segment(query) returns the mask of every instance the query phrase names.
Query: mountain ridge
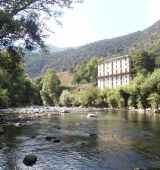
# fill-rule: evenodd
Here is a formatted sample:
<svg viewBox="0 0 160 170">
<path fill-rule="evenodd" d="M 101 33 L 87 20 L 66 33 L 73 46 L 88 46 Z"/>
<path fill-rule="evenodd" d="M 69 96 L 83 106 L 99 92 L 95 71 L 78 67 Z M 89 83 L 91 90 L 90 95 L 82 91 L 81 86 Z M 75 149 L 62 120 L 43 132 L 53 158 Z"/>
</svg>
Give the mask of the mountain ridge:
<svg viewBox="0 0 160 170">
<path fill-rule="evenodd" d="M 81 46 L 69 47 L 61 47 L 63 48 L 55 46 L 51 44 L 47 44 L 48 47 L 50 51 L 51 52 L 55 53 L 53 52 L 59 52 L 64 51 L 70 49 L 76 49 L 80 47 Z M 40 49 L 41 48 L 38 48 L 34 50 L 33 53 L 39 53 Z"/>
<path fill-rule="evenodd" d="M 104 57 L 109 58 L 127 54 L 134 55 L 137 51 L 142 49 L 151 52 L 155 52 L 159 54 L 160 54 L 160 46 L 159 48 L 160 40 L 160 27 L 159 29 L 160 24 L 160 20 L 158 20 L 158 21 L 149 27 L 141 31 L 138 31 L 125 35 L 109 39 L 105 39 L 93 42 L 82 46 L 76 49 L 69 49 L 64 51 L 52 53 L 45 57 L 40 56 L 40 54 L 34 53 L 36 54 L 30 53 L 26 54 L 24 58 L 24 59 L 26 66 L 26 71 L 29 75 L 30 77 L 34 77 L 39 76 L 43 74 L 47 71 L 48 68 L 53 68 L 58 72 L 65 71 L 69 69 L 69 68 L 73 68 L 76 66 L 75 65 L 87 62 L 94 56 L 99 57 Z"/>
</svg>

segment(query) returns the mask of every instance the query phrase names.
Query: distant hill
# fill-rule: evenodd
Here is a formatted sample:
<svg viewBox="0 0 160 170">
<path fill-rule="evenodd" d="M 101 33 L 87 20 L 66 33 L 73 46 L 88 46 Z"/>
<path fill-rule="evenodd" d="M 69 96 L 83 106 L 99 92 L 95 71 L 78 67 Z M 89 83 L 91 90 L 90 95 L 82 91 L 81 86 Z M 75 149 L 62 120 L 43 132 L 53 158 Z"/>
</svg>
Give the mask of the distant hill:
<svg viewBox="0 0 160 170">
<path fill-rule="evenodd" d="M 47 44 L 47 45 L 49 48 L 51 53 L 63 51 L 70 49 L 75 49 L 79 48 L 79 46 L 75 47 L 65 47 L 63 48 L 57 47 L 51 44 Z M 37 49 L 32 52 L 34 53 L 39 53 L 40 48 L 37 48 Z"/>
<path fill-rule="evenodd" d="M 26 65 L 26 71 L 29 75 L 31 77 L 35 77 L 44 74 L 48 68 L 53 68 L 58 72 L 64 71 L 70 68 L 75 67 L 75 65 L 87 62 L 93 57 L 95 56 L 100 57 L 104 57 L 109 58 L 121 55 L 127 55 L 125 54 L 133 55 L 138 51 L 142 49 L 147 51 L 154 52 L 160 54 L 160 20 L 156 22 L 156 23 L 149 27 L 144 30 L 135 32 L 130 34 L 110 39 L 106 39 L 88 44 L 87 44 L 76 49 L 69 49 L 64 51 L 51 53 L 50 55 L 44 57 L 37 53 L 29 53 L 25 55 L 24 60 L 24 61 Z"/>
</svg>

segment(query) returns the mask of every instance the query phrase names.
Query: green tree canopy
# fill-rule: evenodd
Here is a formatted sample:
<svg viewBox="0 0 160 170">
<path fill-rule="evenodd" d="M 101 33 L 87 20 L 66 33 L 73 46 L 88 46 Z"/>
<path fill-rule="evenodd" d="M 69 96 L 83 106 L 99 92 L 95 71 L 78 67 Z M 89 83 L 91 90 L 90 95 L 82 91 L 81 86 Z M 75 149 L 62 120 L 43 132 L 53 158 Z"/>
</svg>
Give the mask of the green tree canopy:
<svg viewBox="0 0 160 170">
<path fill-rule="evenodd" d="M 155 63 L 156 57 L 156 55 L 152 53 L 148 53 L 148 52 L 143 50 L 138 52 L 137 52 L 134 58 L 134 67 L 133 71 L 137 72 L 135 73 L 139 73 L 146 74 L 148 72 L 153 72 L 155 67 L 156 67 Z"/>
<path fill-rule="evenodd" d="M 85 63 L 81 65 L 76 66 L 78 67 L 76 71 L 78 71 L 74 74 L 72 83 L 75 84 L 73 83 L 77 84 L 81 84 L 94 83 L 96 84 L 97 83 L 98 67 L 98 63 L 105 60 L 104 59 L 104 58 L 93 57 L 88 63 Z"/>
<path fill-rule="evenodd" d="M 18 106 L 22 104 L 31 104 L 33 100 L 34 96 L 34 91 L 35 89 L 30 78 L 26 75 L 24 70 L 24 66 L 21 60 L 22 59 L 22 55 L 23 53 L 15 51 L 14 49 L 10 47 L 8 50 L 9 51 L 5 50 L 0 51 L 0 96 L 0 106 Z"/>
<path fill-rule="evenodd" d="M 61 95 L 59 99 L 60 100 L 60 104 L 64 105 L 65 106 L 70 106 L 71 100 L 71 95 L 69 91 L 67 90 L 63 90 Z"/>
<path fill-rule="evenodd" d="M 43 79 L 42 82 L 42 90 L 40 92 L 42 100 L 44 105 L 52 105 L 58 102 L 58 89 L 59 91 L 58 86 L 60 85 L 60 81 L 57 76 L 55 71 L 52 67 L 51 69 L 48 69 L 46 74 L 45 74 Z"/>
<path fill-rule="evenodd" d="M 50 18 L 54 19 L 58 25 L 62 24 L 60 18 L 65 13 L 61 10 L 64 8 L 71 8 L 73 2 L 77 2 L 80 3 L 84 1 L 82 0 L 73 1 L 71 0 L 13 0 L 1 0 L 0 5 L 0 50 L 4 48 L 6 48 L 10 46 L 16 46 L 16 42 L 21 43 L 21 47 L 26 47 L 24 48 L 28 50 L 32 50 L 38 45 L 44 49 L 45 47 L 44 39 L 50 35 L 47 33 L 52 32 L 47 26 L 46 21 Z"/>
</svg>

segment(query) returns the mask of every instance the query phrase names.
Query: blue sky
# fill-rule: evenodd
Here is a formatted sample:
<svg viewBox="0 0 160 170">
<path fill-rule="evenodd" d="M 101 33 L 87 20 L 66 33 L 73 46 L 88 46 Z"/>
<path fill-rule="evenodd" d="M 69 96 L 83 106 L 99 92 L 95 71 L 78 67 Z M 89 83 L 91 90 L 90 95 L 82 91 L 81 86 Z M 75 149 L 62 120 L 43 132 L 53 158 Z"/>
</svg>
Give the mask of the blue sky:
<svg viewBox="0 0 160 170">
<path fill-rule="evenodd" d="M 63 29 L 55 24 L 54 21 L 50 22 L 50 28 L 56 33 L 49 36 L 51 37 L 47 39 L 46 43 L 54 45 L 58 47 L 64 47 L 79 46 L 84 45 L 88 43 L 104 39 L 108 39 L 124 35 L 144 29 L 156 22 L 160 17 L 160 9 L 159 11 L 160 4 L 160 0 L 84 0 L 84 3 L 80 4 L 75 4 L 73 10 L 66 10 L 63 18 L 62 17 L 63 25 Z"/>
</svg>

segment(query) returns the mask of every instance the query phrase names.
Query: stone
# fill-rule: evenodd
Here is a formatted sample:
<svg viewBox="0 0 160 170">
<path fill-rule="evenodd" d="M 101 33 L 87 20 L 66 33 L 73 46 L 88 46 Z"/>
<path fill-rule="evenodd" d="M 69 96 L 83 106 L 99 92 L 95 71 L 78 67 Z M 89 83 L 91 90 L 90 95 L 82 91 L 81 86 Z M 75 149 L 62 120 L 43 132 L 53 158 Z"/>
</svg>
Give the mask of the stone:
<svg viewBox="0 0 160 170">
<path fill-rule="evenodd" d="M 52 140 L 50 139 L 54 138 L 49 135 L 48 135 L 44 138 L 47 140 Z"/>
<path fill-rule="evenodd" d="M 31 166 L 36 163 L 37 159 L 37 157 L 35 155 L 29 154 L 28 155 L 27 154 L 23 160 L 23 163 L 27 166 Z"/>
<path fill-rule="evenodd" d="M 97 137 L 97 134 L 90 134 L 90 137 Z"/>
<path fill-rule="evenodd" d="M 52 141 L 54 142 L 52 143 L 58 143 L 62 140 L 56 139 Z"/>
</svg>

